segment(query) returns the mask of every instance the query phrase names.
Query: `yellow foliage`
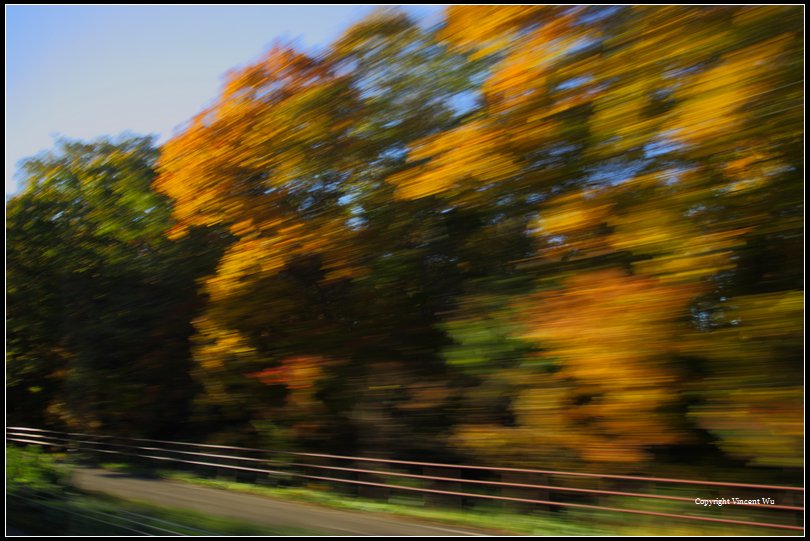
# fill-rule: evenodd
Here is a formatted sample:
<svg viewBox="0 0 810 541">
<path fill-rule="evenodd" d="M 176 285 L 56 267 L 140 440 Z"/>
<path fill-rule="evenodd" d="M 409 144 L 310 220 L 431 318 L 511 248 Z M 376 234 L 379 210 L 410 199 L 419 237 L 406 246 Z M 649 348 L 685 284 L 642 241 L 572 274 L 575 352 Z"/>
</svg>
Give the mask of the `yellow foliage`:
<svg viewBox="0 0 810 541">
<path fill-rule="evenodd" d="M 498 51 L 504 46 L 509 35 L 517 30 L 524 24 L 537 20 L 541 17 L 553 17 L 558 10 L 552 7 L 542 6 L 452 6 L 447 9 L 446 19 L 447 23 L 440 36 L 444 40 L 457 47 L 464 49 L 475 48 L 479 50 L 479 54 Z"/>
<path fill-rule="evenodd" d="M 318 173 L 326 162 L 338 165 L 343 154 L 334 148 L 345 133 L 348 119 L 335 108 L 313 107 L 314 104 L 350 98 L 348 87 L 341 78 L 332 74 L 328 65 L 288 49 L 274 48 L 258 63 L 230 74 L 222 94 L 214 106 L 196 116 L 185 129 L 165 144 L 158 166 L 159 175 L 154 185 L 156 189 L 175 199 L 174 216 L 182 226 L 228 224 L 240 236 L 250 230 L 249 223 L 277 219 L 279 199 L 289 188 L 309 175 Z"/>
<path fill-rule="evenodd" d="M 579 193 L 568 196 L 558 198 L 548 204 L 547 208 L 542 213 L 536 224 L 544 235 L 565 235 L 580 231 L 587 230 L 597 227 L 607 219 L 611 211 L 611 205 L 594 198 L 587 198 Z"/>
<path fill-rule="evenodd" d="M 767 91 L 772 79 L 767 76 L 769 65 L 788 47 L 793 35 L 783 34 L 765 42 L 758 43 L 726 55 L 721 63 L 692 77 L 676 94 L 682 104 L 677 108 L 674 121 L 669 126 L 677 138 L 686 143 L 693 144 L 715 143 L 716 138 L 737 137 L 747 119 L 746 106 L 749 100 Z"/>
<path fill-rule="evenodd" d="M 491 131 L 485 126 L 479 123 L 470 123 L 418 143 L 411 156 L 411 161 L 429 159 L 429 163 L 408 169 L 389 178 L 389 182 L 397 186 L 397 196 L 403 199 L 415 199 L 463 188 L 465 180 L 473 181 L 466 185 L 473 188 L 507 179 L 519 171 L 519 166 L 509 155 L 501 152 L 499 146 L 507 141 L 506 133 Z"/>
<path fill-rule="evenodd" d="M 711 361 L 711 374 L 703 381 L 694 383 L 693 388 L 704 395 L 705 402 L 692 408 L 690 415 L 697 423 L 717 436 L 720 447 L 731 455 L 755 464 L 774 466 L 800 466 L 803 460 L 803 387 L 796 385 L 795 374 L 801 360 L 803 345 L 804 295 L 802 291 L 784 291 L 734 297 L 726 300 L 720 307 L 716 322 L 720 327 L 710 332 L 693 333 L 680 343 L 679 347 L 685 355 L 702 357 Z"/>
<path fill-rule="evenodd" d="M 515 404 L 515 410 L 520 426 L 529 427 L 545 435 L 553 433 L 555 444 L 578 454 L 585 460 L 622 462 L 644 460 L 649 447 L 682 441 L 684 436 L 677 424 L 677 418 L 662 411 L 678 400 L 679 374 L 671 362 L 678 340 L 687 328 L 680 322 L 688 312 L 688 305 L 695 293 L 694 287 L 668 285 L 656 279 L 632 276 L 616 268 L 573 275 L 567 280 L 563 289 L 538 295 L 522 304 L 523 338 L 543 348 L 543 355 L 558 365 L 560 369 L 541 383 L 528 378 Z"/>
<path fill-rule="evenodd" d="M 801 386 L 773 388 L 767 387 L 738 389 L 727 387 L 708 392 L 709 400 L 707 404 L 693 409 L 692 416 L 702 426 L 720 437 L 720 447 L 731 455 L 748 461 L 752 464 L 764 466 L 802 467 L 804 450 L 804 421 L 803 408 L 804 390 Z M 714 381 L 715 386 L 720 382 Z"/>
</svg>

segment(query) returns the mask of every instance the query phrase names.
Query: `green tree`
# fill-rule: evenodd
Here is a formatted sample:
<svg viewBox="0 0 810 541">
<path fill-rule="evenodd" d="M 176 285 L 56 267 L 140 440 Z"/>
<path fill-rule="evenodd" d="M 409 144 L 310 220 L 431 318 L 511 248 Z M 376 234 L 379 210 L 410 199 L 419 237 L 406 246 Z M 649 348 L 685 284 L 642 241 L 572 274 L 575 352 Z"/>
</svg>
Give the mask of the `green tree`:
<svg viewBox="0 0 810 541">
<path fill-rule="evenodd" d="M 151 137 L 126 136 L 89 142 L 60 140 L 55 150 L 25 161 L 26 188 L 8 203 L 7 237 L 9 418 L 131 434 L 160 433 L 179 427 L 187 417 L 187 407 L 195 389 L 190 377 L 188 337 L 191 332 L 190 320 L 201 305 L 194 280 L 215 262 L 218 239 L 214 233 L 199 231 L 181 243 L 168 240 L 164 233 L 171 224 L 168 200 L 150 190 L 158 151 Z"/>
</svg>

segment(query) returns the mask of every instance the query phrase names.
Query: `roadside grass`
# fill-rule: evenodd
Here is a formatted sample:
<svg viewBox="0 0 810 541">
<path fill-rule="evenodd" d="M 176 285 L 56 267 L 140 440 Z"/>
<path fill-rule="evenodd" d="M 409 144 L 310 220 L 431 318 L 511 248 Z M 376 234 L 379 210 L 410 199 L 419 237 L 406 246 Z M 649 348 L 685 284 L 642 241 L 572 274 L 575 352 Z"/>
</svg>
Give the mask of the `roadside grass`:
<svg viewBox="0 0 810 541">
<path fill-rule="evenodd" d="M 69 465 L 58 463 L 57 457 L 44 453 L 38 447 L 26 448 L 6 446 L 6 471 L 7 525 L 27 535 L 74 535 L 78 536 L 105 535 L 130 536 L 135 535 L 266 536 L 304 536 L 319 535 L 318 531 L 290 528 L 270 528 L 196 512 L 157 506 L 141 502 L 126 500 L 105 495 L 81 491 L 70 485 Z"/>
<path fill-rule="evenodd" d="M 34 491 L 40 493 L 50 493 L 57 494 L 63 491 L 68 485 L 68 472 L 62 465 L 58 463 L 55 456 L 42 452 L 40 447 L 21 448 L 13 446 L 6 446 L 6 493 L 17 493 Z"/>
<path fill-rule="evenodd" d="M 611 532 L 607 529 L 565 521 L 538 515 L 511 513 L 493 506 L 477 506 L 474 512 L 447 508 L 427 507 L 419 497 L 391 496 L 388 502 L 350 496 L 344 492 L 331 490 L 325 486 L 318 489 L 297 487 L 277 487 L 227 480 L 206 478 L 183 472 L 165 471 L 161 472 L 164 478 L 203 486 L 319 505 L 331 508 L 393 515 L 449 525 L 464 526 L 508 534 L 531 535 L 607 535 Z"/>
<path fill-rule="evenodd" d="M 639 515 L 627 515 L 578 509 L 520 512 L 509 505 L 476 500 L 472 509 L 436 505 L 415 494 L 393 490 L 389 492 L 387 501 L 360 496 L 328 484 L 313 485 L 302 487 L 283 479 L 240 480 L 232 474 L 223 475 L 212 470 L 206 476 L 192 472 L 171 470 L 142 463 L 101 462 L 87 456 L 73 456 L 83 462 L 89 462 L 104 468 L 140 477 L 161 478 L 215 488 L 319 505 L 332 508 L 409 517 L 430 522 L 475 528 L 507 534 L 540 536 L 547 535 L 577 536 L 616 535 L 639 536 L 644 535 L 719 536 L 801 535 L 801 533 L 763 528 L 668 519 Z M 315 532 L 274 531 L 188 511 L 173 510 L 104 496 L 72 493 L 69 498 L 60 498 L 55 506 L 68 505 L 73 507 L 61 510 L 62 515 L 73 513 L 88 514 L 107 520 L 101 513 L 113 513 L 132 518 L 129 513 L 150 519 L 137 518 L 152 529 L 168 529 L 186 527 L 182 535 L 210 535 L 214 533 L 226 535 L 313 535 Z M 9 486 L 35 486 L 51 494 L 67 491 L 65 469 L 49 455 L 36 452 L 11 461 L 7 450 L 7 477 Z M 667 513 L 684 513 L 673 502 L 646 501 L 634 503 L 634 508 Z M 621 507 L 626 504 L 619 501 L 605 501 L 604 506 Z M 38 524 L 35 519 L 30 531 L 23 523 L 17 526 L 33 533 Z M 700 510 L 686 510 L 687 514 L 700 515 Z M 60 513 L 58 509 L 52 511 L 49 516 Z M 134 527 L 128 521 L 124 527 Z"/>
<path fill-rule="evenodd" d="M 324 484 L 317 487 L 273 486 L 269 481 L 251 482 L 238 481 L 225 477 L 205 477 L 191 473 L 162 469 L 152 469 L 150 475 L 157 475 L 166 479 L 215 488 L 315 504 L 340 509 L 380 513 L 511 534 L 536 536 L 549 535 L 582 536 L 611 535 L 640 536 L 644 535 L 723 536 L 800 535 L 800 533 L 756 527 L 665 519 L 640 515 L 629 515 L 574 509 L 551 511 L 515 512 L 504 505 L 476 502 L 474 509 L 468 510 L 428 506 L 420 496 L 391 491 L 387 502 L 354 496 Z M 650 511 L 681 513 L 672 502 L 645 502 L 641 508 Z M 131 466 L 124 464 L 105 464 L 120 471 L 130 471 Z M 607 504 L 614 507 L 622 506 L 613 502 Z"/>
<path fill-rule="evenodd" d="M 165 508 L 135 501 L 124 500 L 104 495 L 80 493 L 67 493 L 61 498 L 13 497 L 8 498 L 7 520 L 8 524 L 28 534 L 37 535 L 154 535 L 215 536 L 310 536 L 319 535 L 317 531 L 288 528 L 269 528 L 186 510 Z"/>
</svg>

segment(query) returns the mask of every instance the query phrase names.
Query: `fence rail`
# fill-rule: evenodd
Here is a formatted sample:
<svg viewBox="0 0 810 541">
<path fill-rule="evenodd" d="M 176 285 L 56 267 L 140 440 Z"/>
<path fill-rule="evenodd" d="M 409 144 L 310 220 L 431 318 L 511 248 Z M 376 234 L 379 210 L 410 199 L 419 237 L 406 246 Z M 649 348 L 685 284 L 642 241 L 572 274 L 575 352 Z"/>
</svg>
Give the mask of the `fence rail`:
<svg viewBox="0 0 810 541">
<path fill-rule="evenodd" d="M 436 498 L 453 498 L 458 502 L 487 500 L 507 504 L 542 506 L 551 509 L 580 509 L 609 513 L 637 515 L 671 519 L 797 531 L 803 531 L 803 487 L 564 471 L 451 464 L 262 449 L 243 447 L 57 431 L 26 427 L 7 427 L 6 432 L 7 441 L 148 460 L 286 480 L 326 482 L 352 486 L 359 490 L 399 491 Z M 725 518 L 719 516 L 720 490 L 733 489 L 738 500 L 759 501 L 754 491 L 771 491 L 773 503 L 748 503 L 738 506 L 727 497 L 727 507 L 735 507 L 735 517 Z M 653 503 L 696 507 L 706 512 L 699 500 L 714 501 L 713 516 L 650 509 Z M 687 489 L 704 491 L 699 498 L 682 494 Z M 514 482 L 514 476 L 541 480 L 537 482 Z M 331 476 L 315 474 L 329 471 Z M 395 484 L 396 480 L 410 484 Z"/>
</svg>

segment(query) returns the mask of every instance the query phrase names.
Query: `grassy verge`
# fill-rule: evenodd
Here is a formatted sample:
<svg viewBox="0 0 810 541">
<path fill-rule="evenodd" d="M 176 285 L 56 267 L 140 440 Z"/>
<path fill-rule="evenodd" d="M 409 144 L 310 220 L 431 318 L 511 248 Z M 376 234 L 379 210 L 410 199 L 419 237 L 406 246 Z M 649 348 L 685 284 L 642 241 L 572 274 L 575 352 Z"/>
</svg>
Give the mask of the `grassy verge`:
<svg viewBox="0 0 810 541">
<path fill-rule="evenodd" d="M 470 527 L 513 534 L 530 535 L 591 535 L 608 534 L 608 531 L 540 516 L 511 513 L 495 508 L 478 508 L 473 512 L 458 510 L 425 507 L 418 498 L 394 497 L 388 503 L 364 498 L 349 497 L 345 494 L 324 490 L 293 487 L 279 488 L 224 480 L 208 479 L 185 473 L 164 472 L 165 478 L 204 486 L 320 505 L 332 508 L 395 515 L 451 525 Z"/>
<path fill-rule="evenodd" d="M 19 494 L 30 492 L 59 494 L 68 487 L 68 475 L 66 469 L 58 463 L 55 456 L 43 453 L 39 447 L 35 446 L 29 448 L 6 447 L 6 493 Z"/>
<path fill-rule="evenodd" d="M 609 535 L 633 535 L 734 536 L 790 535 L 791 532 L 763 528 L 665 519 L 648 516 L 604 513 L 570 509 L 558 512 L 535 511 L 530 513 L 518 513 L 498 505 L 478 503 L 473 511 L 448 509 L 426 506 L 420 497 L 393 491 L 387 502 L 349 496 L 328 486 L 313 488 L 271 486 L 219 478 L 207 478 L 185 472 L 137 467 L 125 464 L 105 464 L 106 467 L 140 475 L 149 475 L 204 486 L 320 505 L 341 509 L 390 514 L 433 522 L 464 526 L 519 535 L 557 535 L 580 536 Z M 656 503 L 645 510 L 683 514 L 683 510 L 669 509 L 666 504 Z"/>
<path fill-rule="evenodd" d="M 80 494 L 71 494 L 64 498 L 54 498 L 8 497 L 8 524 L 28 534 L 39 535 L 83 535 L 121 535 L 250 536 L 278 536 L 317 535 L 317 532 L 285 528 L 267 528 L 185 510 L 171 509 L 104 496 Z"/>
<path fill-rule="evenodd" d="M 69 473 L 66 466 L 58 463 L 54 456 L 39 452 L 38 448 L 6 447 L 7 525 L 27 535 L 74 535 L 78 536 L 103 535 L 129 536 L 134 535 L 225 535 L 280 536 L 317 535 L 317 532 L 286 528 L 268 528 L 196 512 L 162 507 L 101 495 L 84 493 L 69 484 Z"/>
<path fill-rule="evenodd" d="M 274 482 L 236 482 L 232 476 L 212 478 L 190 473 L 153 467 L 148 464 L 100 463 L 102 467 L 143 477 L 162 478 L 215 488 L 319 505 L 334 508 L 409 517 L 426 521 L 521 535 L 557 535 L 578 536 L 615 535 L 752 536 L 801 534 L 794 532 L 743 526 L 693 522 L 636 515 L 627 515 L 570 509 L 553 512 L 543 511 L 519 512 L 502 505 L 477 501 L 474 510 L 427 505 L 420 496 L 393 490 L 386 501 L 355 497 L 330 485 L 302 487 L 280 486 Z M 226 535 L 306 535 L 312 532 L 272 531 L 186 511 L 169 510 L 147 505 L 94 496 L 74 495 L 69 500 L 72 507 L 64 511 L 96 513 L 109 513 L 116 509 L 154 518 L 153 522 L 144 521 L 157 528 L 177 528 L 176 524 L 191 526 L 190 530 L 179 531 L 186 535 L 219 533 Z M 8 468 L 25 486 L 58 487 L 64 482 L 64 476 L 48 456 L 35 454 Z M 646 502 L 642 506 L 649 511 L 680 513 L 685 511 L 672 508 L 672 502 Z M 623 502 L 604 502 L 608 506 L 622 507 Z"/>
</svg>

